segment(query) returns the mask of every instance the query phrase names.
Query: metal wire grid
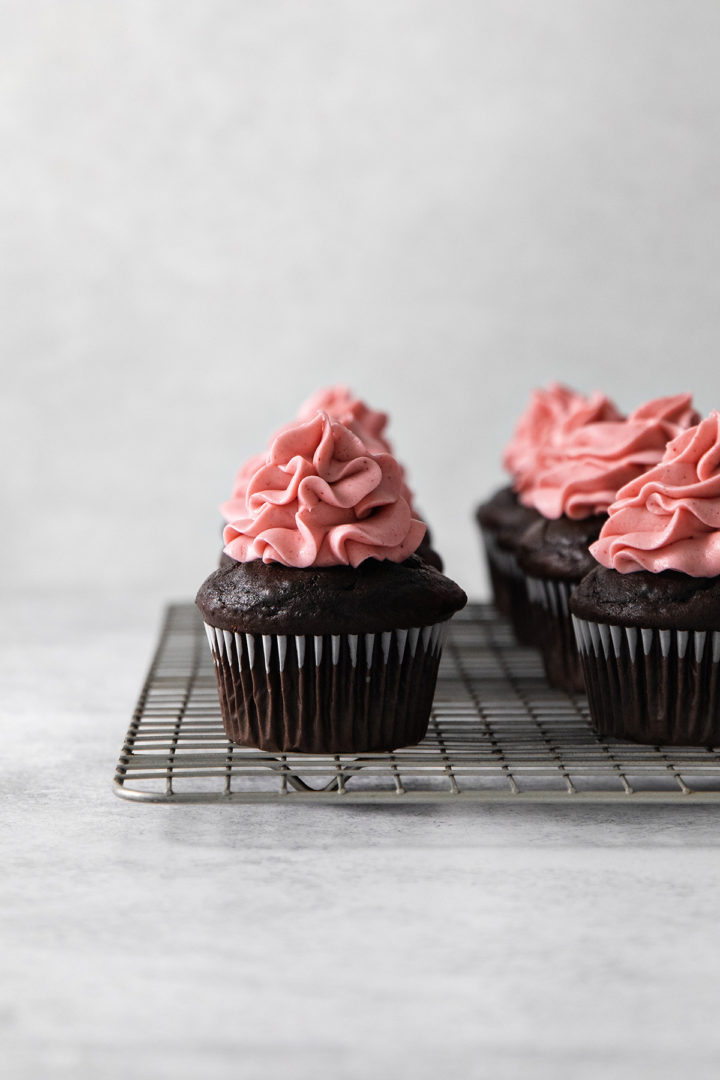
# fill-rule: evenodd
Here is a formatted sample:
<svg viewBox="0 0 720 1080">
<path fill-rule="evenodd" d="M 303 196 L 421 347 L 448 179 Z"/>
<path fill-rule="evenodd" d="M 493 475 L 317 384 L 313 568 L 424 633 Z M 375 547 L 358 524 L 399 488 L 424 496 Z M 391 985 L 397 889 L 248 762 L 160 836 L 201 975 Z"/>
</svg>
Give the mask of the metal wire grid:
<svg viewBox="0 0 720 1080">
<path fill-rule="evenodd" d="M 169 606 L 157 650 L 137 705 L 115 773 L 115 792 L 123 798 L 152 802 L 192 802 L 341 801 L 345 802 L 510 801 L 635 801 L 676 802 L 687 798 L 701 802 L 720 802 L 720 750 L 652 747 L 597 738 L 590 728 L 585 698 L 551 690 L 545 680 L 538 655 L 516 645 L 508 625 L 487 605 L 471 604 L 452 621 L 441 665 L 429 733 L 420 745 L 391 753 L 330 756 L 267 753 L 230 745 L 222 729 L 213 665 L 200 617 L 190 603 Z"/>
</svg>

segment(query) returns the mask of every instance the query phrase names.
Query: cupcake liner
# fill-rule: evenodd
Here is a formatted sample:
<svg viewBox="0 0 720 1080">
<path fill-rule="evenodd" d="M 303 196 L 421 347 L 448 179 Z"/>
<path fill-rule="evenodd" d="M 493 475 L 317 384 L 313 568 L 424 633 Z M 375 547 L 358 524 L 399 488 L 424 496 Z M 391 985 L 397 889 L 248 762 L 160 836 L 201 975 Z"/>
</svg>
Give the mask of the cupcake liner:
<svg viewBox="0 0 720 1080">
<path fill-rule="evenodd" d="M 547 679 L 551 686 L 570 692 L 582 692 L 585 688 L 582 666 L 569 609 L 569 599 L 575 583 L 567 580 L 526 576 L 525 581 L 537 643 L 540 649 Z"/>
<path fill-rule="evenodd" d="M 335 635 L 267 635 L 234 633 L 205 625 L 214 661 L 224 728 L 231 742 L 273 752 L 354 753 L 390 750 L 420 741 L 426 733 L 447 623 L 371 634 Z"/>
<path fill-rule="evenodd" d="M 598 623 L 573 616 L 574 629 L 584 670 L 592 724 L 601 735 L 630 739 L 640 743 L 710 746 L 720 745 L 720 632 L 626 627 Z"/>
<path fill-rule="evenodd" d="M 502 615 L 509 616 L 511 604 L 509 592 L 508 573 L 503 567 L 503 556 L 509 554 L 499 550 L 495 533 L 489 529 L 481 527 L 480 531 L 485 553 L 486 563 L 492 591 L 494 607 Z"/>
<path fill-rule="evenodd" d="M 498 612 L 510 620 L 516 638 L 520 644 L 535 645 L 534 631 L 524 575 L 519 567 L 515 554 L 499 546 L 495 533 L 486 528 L 481 528 L 481 531 L 493 596 L 493 602 Z"/>
</svg>

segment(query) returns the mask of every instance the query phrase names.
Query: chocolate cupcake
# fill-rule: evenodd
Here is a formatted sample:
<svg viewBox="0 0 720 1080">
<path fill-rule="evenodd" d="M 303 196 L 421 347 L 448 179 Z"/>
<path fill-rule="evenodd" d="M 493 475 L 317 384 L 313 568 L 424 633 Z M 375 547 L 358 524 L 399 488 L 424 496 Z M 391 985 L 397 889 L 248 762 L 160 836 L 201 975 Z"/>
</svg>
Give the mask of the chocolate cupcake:
<svg viewBox="0 0 720 1080">
<path fill-rule="evenodd" d="M 421 740 L 427 727 L 447 619 L 467 601 L 460 588 L 414 554 L 425 530 L 405 498 L 401 469 L 389 453 L 371 451 L 351 430 L 321 412 L 310 420 L 288 426 L 273 442 L 264 465 L 249 479 L 244 500 L 245 515 L 225 527 L 226 555 L 235 562 L 213 572 L 198 592 L 197 602 L 205 621 L 214 658 L 225 730 L 233 742 L 275 752 L 350 753 L 389 750 Z"/>
<path fill-rule="evenodd" d="M 539 642 L 546 673 L 550 685 L 573 693 L 584 690 L 583 668 L 574 635 L 568 602 L 574 588 L 594 564 L 587 548 L 599 535 L 609 507 L 621 487 L 661 460 L 668 441 L 698 419 L 687 393 L 646 403 L 624 420 L 590 422 L 569 432 L 539 456 L 537 472 L 523 494 L 543 518 L 526 532 L 518 549 L 518 563 L 524 574 L 536 626 L 540 628 Z"/>
<path fill-rule="evenodd" d="M 480 530 L 493 597 L 494 604 L 499 613 L 510 619 L 517 640 L 523 644 L 534 644 L 534 638 L 529 614 L 527 593 L 524 577 L 517 563 L 517 543 L 529 525 L 539 518 L 537 511 L 522 505 L 511 485 L 498 490 L 491 498 L 476 509 L 475 518 Z"/>
<path fill-rule="evenodd" d="M 582 690 L 584 686 L 582 670 L 570 618 L 568 603 L 572 588 L 594 567 L 595 562 L 588 550 L 589 546 L 599 535 L 605 516 L 596 514 L 578 521 L 565 516 L 552 520 L 538 515 L 538 519 L 524 533 L 518 546 L 517 558 L 529 602 L 529 618 L 534 626 L 548 681 L 552 686 L 570 691 Z"/>
<path fill-rule="evenodd" d="M 570 605 L 585 675 L 591 719 L 598 733 L 644 743 L 720 746 L 720 413 L 716 412 L 671 442 L 660 464 L 621 489 L 591 553 L 600 564 L 587 575 L 574 592 Z"/>
<path fill-rule="evenodd" d="M 476 510 L 475 517 L 481 533 L 495 607 L 510 619 L 516 637 L 522 644 L 536 644 L 536 632 L 532 609 L 528 598 L 525 577 L 518 565 L 517 557 L 519 544 L 526 529 L 541 517 L 536 509 L 525 502 L 523 492 L 530 487 L 537 471 L 539 457 L 545 447 L 553 445 L 574 428 L 593 421 L 620 418 L 616 408 L 604 395 L 594 394 L 587 398 L 564 386 L 554 383 L 545 388 L 535 390 L 517 424 L 513 436 L 503 455 L 503 465 L 512 477 L 512 484 L 499 490 Z"/>
</svg>

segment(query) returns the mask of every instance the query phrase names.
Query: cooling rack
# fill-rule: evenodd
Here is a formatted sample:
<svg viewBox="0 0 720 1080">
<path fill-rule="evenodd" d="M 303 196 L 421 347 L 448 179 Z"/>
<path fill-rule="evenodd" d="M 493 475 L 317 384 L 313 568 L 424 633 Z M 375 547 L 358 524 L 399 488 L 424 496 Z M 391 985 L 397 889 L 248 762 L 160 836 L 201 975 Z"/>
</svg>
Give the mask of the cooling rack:
<svg viewBox="0 0 720 1080">
<path fill-rule="evenodd" d="M 489 605 L 471 604 L 450 622 L 428 734 L 420 745 L 390 753 L 326 756 L 269 753 L 233 746 L 225 737 L 221 722 L 212 660 L 201 618 L 191 603 L 168 606 L 158 645 L 116 768 L 114 790 L 123 798 L 154 803 L 251 802 L 509 802 L 670 802 L 720 802 L 720 752 L 714 749 L 652 747 L 598 738 L 589 726 L 586 698 L 549 689 L 536 652 L 516 645 L 509 627 Z"/>
</svg>

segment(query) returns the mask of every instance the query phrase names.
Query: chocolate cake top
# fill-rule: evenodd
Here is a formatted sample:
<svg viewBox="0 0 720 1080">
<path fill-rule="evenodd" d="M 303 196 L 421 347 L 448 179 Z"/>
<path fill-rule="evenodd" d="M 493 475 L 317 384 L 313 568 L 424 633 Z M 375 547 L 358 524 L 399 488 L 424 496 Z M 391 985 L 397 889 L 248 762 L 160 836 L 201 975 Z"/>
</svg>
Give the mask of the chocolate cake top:
<svg viewBox="0 0 720 1080">
<path fill-rule="evenodd" d="M 414 554 L 401 563 L 367 559 L 356 568 L 344 566 L 296 568 L 258 560 L 221 566 L 208 577 L 197 594 L 196 602 L 206 622 L 218 628 L 234 632 L 278 634 L 335 634 L 372 633 L 430 625 L 447 619 L 467 602 L 466 594 L 459 586 Z"/>
<path fill-rule="evenodd" d="M 646 571 L 624 574 L 612 569 L 596 566 L 575 589 L 570 600 L 570 608 L 573 614 L 590 621 L 613 625 L 642 627 L 652 629 L 694 630 L 699 631 L 720 630 L 720 578 L 696 578 L 677 571 L 650 572 Z"/>
<path fill-rule="evenodd" d="M 496 539 L 500 546 L 509 550 L 514 550 L 524 530 L 540 516 L 537 511 L 520 503 L 512 487 L 507 486 L 497 491 L 489 500 L 477 507 L 475 516 L 479 525 L 495 533 Z"/>
<path fill-rule="evenodd" d="M 597 515 L 577 520 L 564 517 L 556 519 L 540 518 L 525 531 L 518 546 L 518 561 L 523 571 L 533 577 L 578 581 L 598 564 L 588 552 L 589 544 L 597 539 L 606 515 Z"/>
</svg>

